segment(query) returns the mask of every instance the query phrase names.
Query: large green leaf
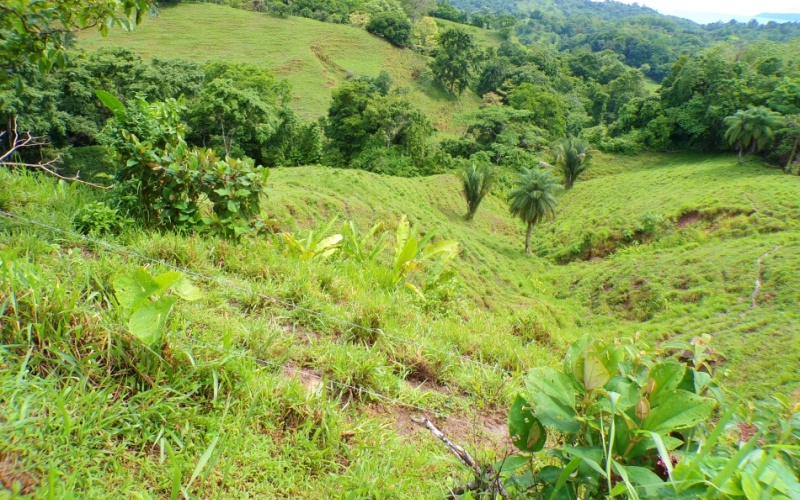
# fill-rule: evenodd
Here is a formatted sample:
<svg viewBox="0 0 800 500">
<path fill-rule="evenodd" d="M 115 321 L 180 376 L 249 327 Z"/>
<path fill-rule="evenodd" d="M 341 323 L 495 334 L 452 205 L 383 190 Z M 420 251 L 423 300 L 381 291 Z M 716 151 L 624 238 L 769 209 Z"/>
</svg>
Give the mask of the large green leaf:
<svg viewBox="0 0 800 500">
<path fill-rule="evenodd" d="M 606 477 L 606 471 L 602 468 L 600 464 L 603 460 L 604 455 L 602 447 L 564 446 L 564 451 L 570 456 L 583 459 L 579 468 L 579 473 L 584 476 L 592 475 L 595 471 L 601 477 Z"/>
<path fill-rule="evenodd" d="M 651 409 L 649 416 L 644 420 L 643 429 L 665 435 L 673 431 L 691 428 L 708 418 L 715 405 L 713 400 L 701 397 L 683 390 L 674 390 L 662 396 L 663 402 L 659 405 Z"/>
<path fill-rule="evenodd" d="M 343 237 L 341 234 L 336 234 L 325 238 L 315 245 L 314 252 L 321 253 L 337 245 L 342 241 Z"/>
<path fill-rule="evenodd" d="M 181 299 L 189 301 L 196 301 L 203 298 L 203 294 L 197 287 L 193 285 L 191 281 L 185 277 L 183 277 L 173 284 L 173 290 Z"/>
<path fill-rule="evenodd" d="M 684 376 L 686 368 L 685 366 L 675 361 L 668 361 L 657 365 L 652 368 L 650 373 L 650 377 L 654 382 L 650 400 L 651 406 L 658 406 L 667 398 L 671 395 L 673 391 L 677 388 Z"/>
<path fill-rule="evenodd" d="M 436 257 L 446 260 L 454 258 L 458 253 L 459 242 L 452 240 L 443 240 L 425 247 L 422 253 L 421 259 L 428 259 Z"/>
<path fill-rule="evenodd" d="M 791 498 L 800 498 L 800 483 L 797 479 L 794 471 L 776 456 L 757 449 L 748 454 L 745 460 L 747 464 L 742 472 L 751 474 L 756 479 L 766 486 L 771 487 L 773 491 L 782 493 L 782 494 Z"/>
<path fill-rule="evenodd" d="M 141 306 L 134 312 L 129 321 L 128 325 L 131 333 L 143 343 L 151 347 L 158 342 L 165 329 L 168 317 L 174 304 L 178 298 L 174 296 L 165 296 L 154 302 L 150 302 Z"/>
<path fill-rule="evenodd" d="M 652 498 L 656 498 L 658 495 L 658 490 L 664 486 L 664 481 L 657 475 L 648 468 L 633 466 L 625 466 L 624 468 L 631 483 L 641 487 L 645 490 L 647 497 Z"/>
<path fill-rule="evenodd" d="M 522 396 L 517 397 L 510 410 L 508 419 L 509 433 L 513 443 L 520 450 L 526 452 L 536 452 L 542 450 L 547 438 L 546 431 L 541 423 L 533 414 L 529 403 Z"/>
<path fill-rule="evenodd" d="M 120 304 L 124 307 L 134 309 L 146 301 L 160 290 L 160 286 L 144 268 L 139 268 L 131 274 L 119 275 L 114 281 L 115 295 Z"/>
<path fill-rule="evenodd" d="M 574 373 L 574 366 L 577 361 L 583 357 L 583 353 L 592 342 L 594 337 L 586 335 L 571 345 L 564 356 L 563 364 L 565 373 L 570 374 Z"/>
<path fill-rule="evenodd" d="M 115 114 L 122 113 L 126 111 L 125 107 L 115 96 L 108 92 L 103 90 L 97 89 L 95 93 L 99 100 L 110 110 Z"/>
<path fill-rule="evenodd" d="M 589 356 L 584 359 L 583 368 L 582 381 L 586 390 L 589 391 L 602 387 L 610 380 L 611 376 L 610 374 L 600 359 L 594 356 Z"/>
<path fill-rule="evenodd" d="M 550 368 L 536 368 L 531 371 L 526 380 L 526 385 L 530 395 L 528 401 L 532 402 L 534 407 L 534 413 L 545 426 L 551 426 L 560 431 L 574 433 L 580 431 L 580 422 L 578 422 L 575 407 L 575 392 L 571 381 L 567 376 Z"/>
<path fill-rule="evenodd" d="M 160 295 L 164 293 L 174 284 L 181 280 L 183 276 L 179 272 L 175 271 L 169 271 L 152 278 L 158 284 L 159 288 L 156 294 Z"/>
<path fill-rule="evenodd" d="M 414 259 L 417 253 L 417 240 L 412 237 L 407 240 L 404 246 L 396 257 L 393 273 L 395 283 L 397 283 L 404 274 L 406 269 L 409 267 L 409 263 Z"/>
<path fill-rule="evenodd" d="M 403 215 L 400 220 L 396 231 L 395 250 L 395 261 L 399 261 L 399 257 L 406 245 L 406 243 L 410 236 L 410 226 L 405 215 Z"/>
<path fill-rule="evenodd" d="M 624 377 L 617 376 L 612 378 L 605 384 L 605 388 L 609 391 L 620 394 L 620 398 L 616 406 L 618 410 L 624 411 L 634 406 L 640 400 L 639 389 L 637 385 Z M 610 401 L 604 398 L 600 400 L 604 410 L 610 412 Z"/>
</svg>

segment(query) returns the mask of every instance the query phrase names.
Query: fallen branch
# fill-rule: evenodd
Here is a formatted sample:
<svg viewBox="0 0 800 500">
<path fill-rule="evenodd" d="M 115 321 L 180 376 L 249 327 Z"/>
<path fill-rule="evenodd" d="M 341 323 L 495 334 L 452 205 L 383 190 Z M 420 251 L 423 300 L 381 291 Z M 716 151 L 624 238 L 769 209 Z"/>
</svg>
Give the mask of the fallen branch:
<svg viewBox="0 0 800 500">
<path fill-rule="evenodd" d="M 451 491 L 451 497 L 470 491 L 474 491 L 486 482 L 487 477 L 493 472 L 491 469 L 485 470 L 474 460 L 468 452 L 458 445 L 454 443 L 428 419 L 424 418 L 412 418 L 413 422 L 428 429 L 435 437 L 442 441 L 459 460 L 475 474 L 477 481 L 474 481 L 463 487 Z M 504 498 L 509 498 L 509 494 L 505 489 L 499 477 L 499 473 L 488 479 L 493 492 L 500 494 Z M 457 491 L 462 491 L 462 493 L 457 493 Z"/>
</svg>

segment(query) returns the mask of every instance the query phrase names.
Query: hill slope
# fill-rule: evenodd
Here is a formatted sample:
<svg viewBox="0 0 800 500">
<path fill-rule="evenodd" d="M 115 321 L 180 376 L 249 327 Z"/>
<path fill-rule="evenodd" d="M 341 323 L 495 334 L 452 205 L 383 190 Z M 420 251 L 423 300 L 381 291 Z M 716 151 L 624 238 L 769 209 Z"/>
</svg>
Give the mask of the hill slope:
<svg viewBox="0 0 800 500">
<path fill-rule="evenodd" d="M 388 71 L 399 87 L 409 87 L 411 100 L 425 111 L 440 131 L 454 134 L 463 129 L 459 117 L 478 108 L 479 98 L 468 92 L 459 99 L 453 98 L 424 75 L 427 70 L 427 57 L 408 49 L 399 49 L 359 28 L 296 17 L 281 19 L 258 13 L 210 4 L 181 4 L 175 7 L 160 9 L 158 18 L 148 19 L 132 33 L 113 30 L 105 40 L 96 32 L 82 33 L 78 47 L 90 50 L 108 46 L 128 48 L 147 58 L 184 58 L 199 62 L 218 60 L 256 64 L 272 70 L 279 77 L 285 78 L 292 84 L 294 99 L 292 107 L 306 118 L 316 118 L 325 114 L 331 99 L 331 90 L 345 80 L 348 74 L 375 76 L 382 70 Z"/>
<path fill-rule="evenodd" d="M 753 398 L 799 386 L 799 313 L 800 182 L 756 163 L 739 165 L 733 157 L 646 156 L 620 158 L 599 156 L 587 177 L 561 196 L 558 218 L 536 229 L 537 256 L 522 253 L 523 227 L 509 217 L 501 194 L 486 201 L 471 224 L 464 221 L 458 181 L 454 176 L 402 179 L 316 166 L 273 170 L 266 209 L 278 227 L 295 232 L 318 227 L 335 214 L 358 222 L 362 229 L 379 220 L 391 227 L 405 213 L 423 233 L 435 229 L 463 245 L 456 267 L 460 285 L 443 303 L 422 301 L 408 289 L 385 287 L 386 260 L 364 264 L 338 259 L 304 261 L 282 253 L 276 239 L 260 238 L 236 244 L 198 237 L 148 232 L 132 227 L 103 244 L 73 236 L 72 219 L 97 193 L 44 178 L 0 170 L 0 209 L 50 226 L 0 216 L 0 302 L 4 309 L 0 388 L 0 452 L 35 477 L 60 477 L 47 486 L 56 498 L 78 490 L 83 498 L 104 498 L 136 492 L 169 496 L 175 484 L 200 497 L 310 497 L 347 490 L 365 496 L 419 497 L 445 493 L 445 477 L 460 485 L 466 479 L 427 432 L 409 423 L 412 415 L 427 414 L 488 463 L 498 458 L 506 445 L 505 415 L 523 374 L 533 366 L 556 363 L 573 339 L 586 334 L 609 338 L 637 334 L 654 342 L 706 334 L 728 359 L 722 376 Z M 123 340 L 128 318 L 113 300 L 115 279 L 143 265 L 154 275 L 178 266 L 203 291 L 199 301 L 178 301 L 159 357 Z"/>
<path fill-rule="evenodd" d="M 408 180 L 369 176 L 359 172 L 327 170 L 280 170 L 273 177 L 275 192 L 269 201 L 281 220 L 305 227 L 312 222 L 338 214 L 364 222 L 406 213 L 427 228 L 439 228 L 445 236 L 459 240 L 464 247 L 461 273 L 478 302 L 494 310 L 505 311 L 528 307 L 530 303 L 547 303 L 564 327 L 553 327 L 552 336 L 574 338 L 583 333 L 627 335 L 640 331 L 652 340 L 713 334 L 719 347 L 731 360 L 730 379 L 753 395 L 763 388 L 798 384 L 798 375 L 772 368 L 800 361 L 800 341 L 794 333 L 800 319 L 798 290 L 788 284 L 800 280 L 797 256 L 800 251 L 800 191 L 798 180 L 754 164 L 740 165 L 730 157 L 666 156 L 617 157 L 600 156 L 583 182 L 562 196 L 557 218 L 534 232 L 534 247 L 541 259 L 526 259 L 520 250 L 523 227 L 507 215 L 504 201 L 495 196 L 485 202 L 472 225 L 463 222 L 459 182 L 450 176 Z M 763 282 L 752 308 L 753 284 L 759 272 Z M 654 224 L 651 237 L 641 229 Z"/>
</svg>

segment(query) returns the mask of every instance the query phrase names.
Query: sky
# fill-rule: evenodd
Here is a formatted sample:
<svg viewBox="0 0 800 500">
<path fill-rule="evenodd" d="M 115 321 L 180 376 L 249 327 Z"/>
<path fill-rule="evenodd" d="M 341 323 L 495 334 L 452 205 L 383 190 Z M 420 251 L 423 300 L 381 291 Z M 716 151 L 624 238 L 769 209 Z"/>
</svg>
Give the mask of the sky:
<svg viewBox="0 0 800 500">
<path fill-rule="evenodd" d="M 763 12 L 780 13 L 800 13 L 800 0 L 761 0 L 757 1 L 735 0 L 637 0 L 637 3 L 653 8 L 663 13 L 690 12 L 722 13 L 740 16 L 753 16 Z M 620 0 L 627 4 L 634 3 L 634 0 Z"/>
</svg>

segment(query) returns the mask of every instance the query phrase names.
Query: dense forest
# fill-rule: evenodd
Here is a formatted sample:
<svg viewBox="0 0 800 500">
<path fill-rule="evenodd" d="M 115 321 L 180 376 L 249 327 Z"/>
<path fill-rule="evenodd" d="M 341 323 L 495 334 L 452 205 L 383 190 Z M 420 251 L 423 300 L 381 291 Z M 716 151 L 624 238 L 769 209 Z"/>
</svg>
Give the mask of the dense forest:
<svg viewBox="0 0 800 500">
<path fill-rule="evenodd" d="M 800 346 L 797 335 L 800 268 L 800 22 L 694 24 L 635 4 L 581 0 L 162 0 L 8 0 L 0 12 L 0 498 L 313 498 L 321 495 L 348 498 L 800 498 Z M 268 43 L 293 54 L 274 64 L 262 57 Z M 267 32 L 279 24 L 308 37 L 302 43 Z M 289 83 L 300 70 L 318 86 Z"/>
<path fill-rule="evenodd" d="M 250 7 L 277 15 L 301 15 L 326 21 L 355 23 L 398 46 L 430 54 L 430 76 L 455 97 L 469 91 L 484 98 L 482 109 L 472 114 L 463 136 L 435 138 L 433 126 L 386 74 L 358 76 L 336 90 L 328 115 L 318 122 L 304 122 L 287 107 L 293 91 L 271 74 L 253 66 L 215 63 L 204 66 L 181 60 L 143 61 L 133 53 L 74 54 L 64 60 L 65 70 L 44 78 L 32 64 L 15 63 L 0 95 L 4 125 L 9 133 L 16 116 L 20 127 L 48 137 L 48 145 L 67 157 L 71 148 L 101 144 L 100 130 L 110 114 L 94 97 L 93 89 L 107 89 L 124 103 L 135 97 L 153 102 L 182 97 L 181 115 L 187 126 L 187 143 L 212 148 L 220 155 L 246 156 L 265 166 L 322 163 L 406 176 L 444 172 L 470 160 L 516 169 L 548 159 L 553 142 L 569 136 L 583 137 L 597 150 L 620 153 L 685 150 L 723 151 L 732 149 L 766 155 L 770 161 L 791 171 L 798 138 L 800 67 L 796 60 L 800 26 L 791 23 L 762 25 L 734 23 L 702 26 L 683 20 L 662 16 L 649 9 L 612 2 L 602 4 L 583 0 L 536 4 L 529 9 L 517 2 L 489 2 L 359 1 L 319 2 L 309 1 L 286 4 L 265 2 Z M 503 32 L 504 41 L 497 47 L 482 46 L 457 24 L 441 28 L 424 13 Z M 766 123 L 765 138 L 728 134 L 733 122 L 731 116 L 757 127 Z M 92 150 L 81 150 L 78 155 L 91 156 Z M 24 78 L 24 91 L 15 91 Z"/>
</svg>

